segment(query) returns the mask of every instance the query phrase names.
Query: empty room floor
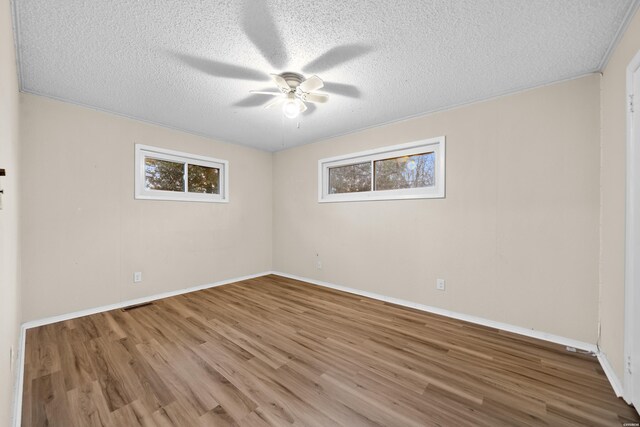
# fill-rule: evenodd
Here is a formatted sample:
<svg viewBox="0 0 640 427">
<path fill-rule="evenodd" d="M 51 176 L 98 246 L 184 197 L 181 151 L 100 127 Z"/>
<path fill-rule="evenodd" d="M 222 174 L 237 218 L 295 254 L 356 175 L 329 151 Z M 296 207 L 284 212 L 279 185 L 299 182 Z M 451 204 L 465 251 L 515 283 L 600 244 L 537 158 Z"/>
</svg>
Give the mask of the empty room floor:
<svg viewBox="0 0 640 427">
<path fill-rule="evenodd" d="M 272 275 L 155 301 L 149 305 L 127 310 L 115 310 L 27 330 L 26 342 L 22 426 L 60 426 L 215 425 L 404 426 L 595 425 L 611 426 L 640 421 L 637 413 L 615 396 L 595 357 L 567 352 L 562 346 Z"/>
</svg>

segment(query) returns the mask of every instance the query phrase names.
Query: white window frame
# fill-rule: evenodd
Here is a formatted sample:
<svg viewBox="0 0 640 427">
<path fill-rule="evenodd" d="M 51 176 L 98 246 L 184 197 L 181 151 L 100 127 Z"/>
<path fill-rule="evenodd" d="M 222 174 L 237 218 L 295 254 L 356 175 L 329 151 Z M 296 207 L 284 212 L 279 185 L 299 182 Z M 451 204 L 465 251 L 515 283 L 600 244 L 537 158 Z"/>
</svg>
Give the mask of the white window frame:
<svg viewBox="0 0 640 427">
<path fill-rule="evenodd" d="M 135 199 L 148 200 L 159 200 L 204 202 L 225 203 L 229 201 L 229 172 L 228 161 L 219 159 L 161 148 L 139 144 L 135 144 Z M 181 192 L 174 191 L 150 190 L 145 188 L 145 158 L 151 158 L 194 165 L 216 168 L 220 170 L 219 178 L 220 182 L 220 194 L 214 194 L 192 193 L 188 192 L 188 186 L 187 167 L 185 167 L 185 174 L 184 178 L 185 186 L 185 191 Z"/>
<path fill-rule="evenodd" d="M 318 203 L 356 201 L 412 199 L 445 198 L 445 136 L 433 138 L 402 144 L 322 159 L 318 161 Z M 435 159 L 435 185 L 430 187 L 387 190 L 374 190 L 374 161 L 412 155 L 434 151 Z M 334 194 L 329 194 L 329 169 L 335 167 L 366 162 L 372 162 L 372 191 Z"/>
</svg>

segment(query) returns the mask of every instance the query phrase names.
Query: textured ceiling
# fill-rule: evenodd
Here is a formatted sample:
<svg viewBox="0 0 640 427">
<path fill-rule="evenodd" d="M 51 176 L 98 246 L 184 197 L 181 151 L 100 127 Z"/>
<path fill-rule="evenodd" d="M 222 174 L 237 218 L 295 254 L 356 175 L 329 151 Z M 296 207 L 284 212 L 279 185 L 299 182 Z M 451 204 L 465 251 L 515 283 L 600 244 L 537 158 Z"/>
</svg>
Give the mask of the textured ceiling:
<svg viewBox="0 0 640 427">
<path fill-rule="evenodd" d="M 22 90 L 44 95 L 223 140 L 269 150 L 277 150 L 437 110 L 599 70 L 628 13 L 636 6 L 634 0 L 441 0 L 366 1 L 318 0 L 310 3 L 293 0 L 225 0 L 221 1 L 147 0 L 14 0 Z M 326 83 L 324 91 L 332 95 L 328 103 L 311 108 L 297 119 L 285 119 L 279 109 L 266 110 L 260 107 L 272 98 L 248 94 L 249 89 L 272 89 L 268 73 L 297 71 L 307 76 L 318 74 Z"/>
</svg>

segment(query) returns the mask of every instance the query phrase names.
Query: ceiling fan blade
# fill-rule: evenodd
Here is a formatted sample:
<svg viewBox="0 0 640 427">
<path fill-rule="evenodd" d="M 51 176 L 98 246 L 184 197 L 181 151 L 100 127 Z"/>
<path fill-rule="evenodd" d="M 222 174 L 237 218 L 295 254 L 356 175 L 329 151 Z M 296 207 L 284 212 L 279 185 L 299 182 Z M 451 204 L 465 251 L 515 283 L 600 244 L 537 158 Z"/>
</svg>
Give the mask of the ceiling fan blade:
<svg viewBox="0 0 640 427">
<path fill-rule="evenodd" d="M 271 74 L 271 76 L 274 82 L 280 90 L 284 93 L 288 93 L 292 90 L 291 88 L 285 79 L 281 76 L 277 74 Z"/>
<path fill-rule="evenodd" d="M 299 89 L 303 91 L 309 93 L 321 88 L 324 86 L 324 83 L 318 76 L 314 75 L 307 79 L 298 86 Z"/>
<path fill-rule="evenodd" d="M 325 103 L 329 100 L 329 95 L 325 94 L 317 93 L 309 93 L 311 94 L 306 94 L 305 98 L 304 96 L 304 101 L 315 103 Z"/>
<path fill-rule="evenodd" d="M 269 109 L 274 107 L 282 105 L 287 99 L 288 98 L 282 97 L 280 98 L 278 98 L 272 101 L 265 106 L 265 109 Z"/>
<path fill-rule="evenodd" d="M 296 99 L 296 102 L 299 107 L 300 113 L 302 113 L 306 111 L 307 110 L 307 106 L 306 105 L 302 100 L 298 99 Z"/>
<path fill-rule="evenodd" d="M 276 96 L 281 96 L 282 94 L 283 93 L 279 92 L 263 91 L 253 90 L 248 91 L 252 94 L 258 94 Z"/>
</svg>

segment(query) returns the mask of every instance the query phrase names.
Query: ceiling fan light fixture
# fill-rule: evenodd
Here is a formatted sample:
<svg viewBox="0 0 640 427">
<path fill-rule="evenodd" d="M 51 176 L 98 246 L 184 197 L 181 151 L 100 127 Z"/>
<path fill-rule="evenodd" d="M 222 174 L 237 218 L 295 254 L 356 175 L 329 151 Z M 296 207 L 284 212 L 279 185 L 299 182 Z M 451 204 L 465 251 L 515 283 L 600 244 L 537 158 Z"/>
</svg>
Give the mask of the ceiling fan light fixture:
<svg viewBox="0 0 640 427">
<path fill-rule="evenodd" d="M 305 80 L 301 74 L 290 72 L 285 72 L 280 74 L 271 74 L 272 79 L 280 93 L 271 91 L 253 90 L 249 93 L 269 95 L 277 98 L 266 105 L 266 109 L 282 106 L 283 114 L 288 118 L 293 119 L 297 117 L 308 109 L 306 102 L 317 103 L 325 103 L 329 99 L 327 94 L 318 93 L 314 91 L 323 87 L 324 83 L 318 76 L 314 75 Z"/>
<path fill-rule="evenodd" d="M 283 108 L 283 112 L 286 117 L 291 119 L 295 118 L 300 114 L 301 110 L 299 103 L 297 103 L 295 99 L 290 98 L 284 103 Z"/>
</svg>

